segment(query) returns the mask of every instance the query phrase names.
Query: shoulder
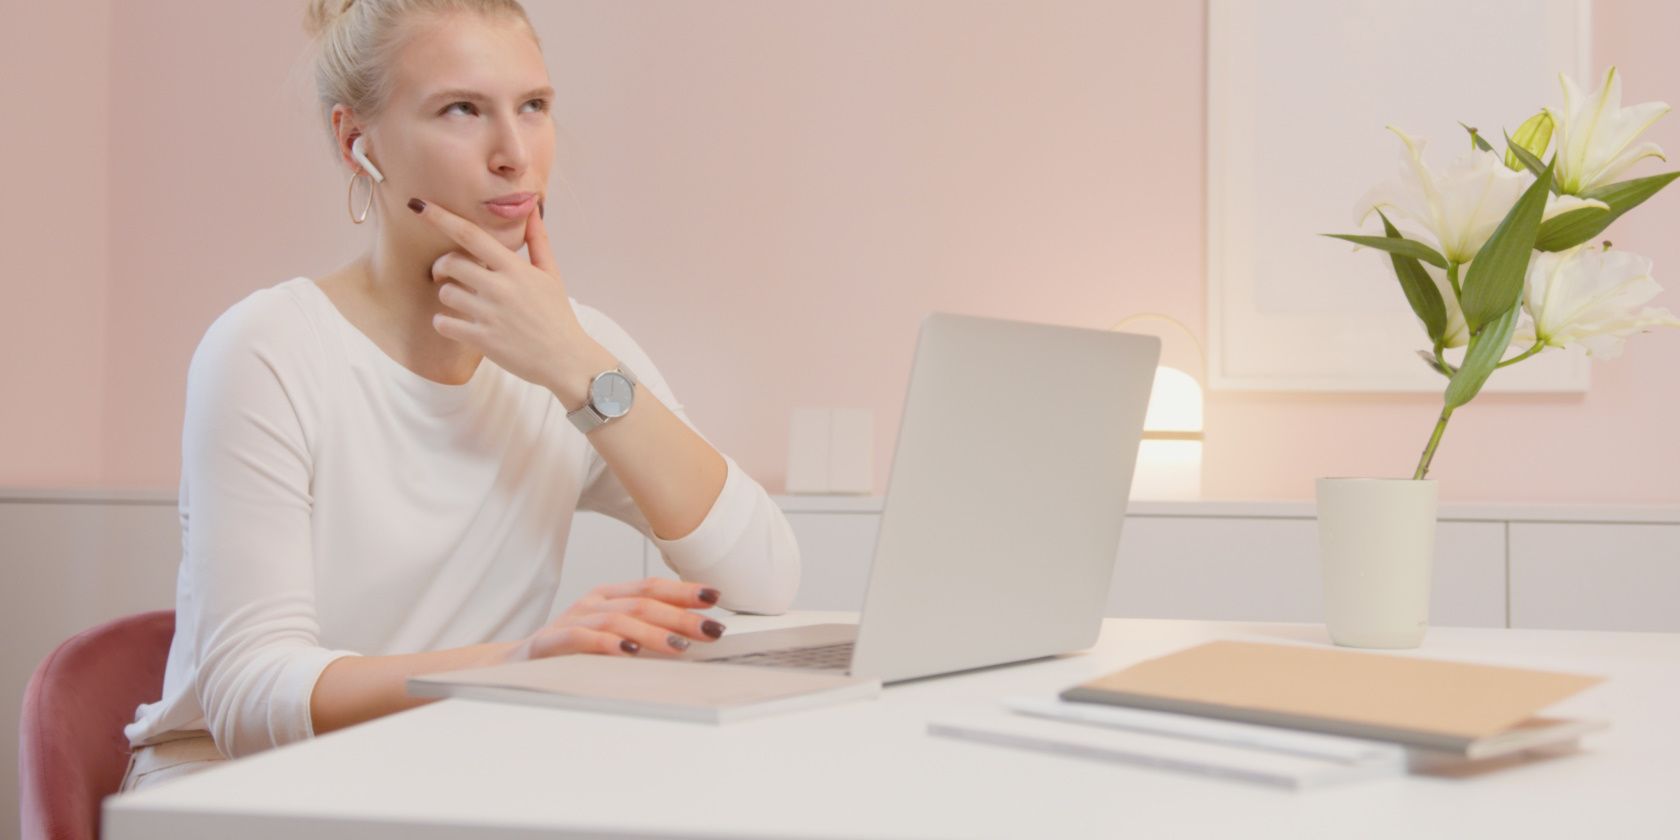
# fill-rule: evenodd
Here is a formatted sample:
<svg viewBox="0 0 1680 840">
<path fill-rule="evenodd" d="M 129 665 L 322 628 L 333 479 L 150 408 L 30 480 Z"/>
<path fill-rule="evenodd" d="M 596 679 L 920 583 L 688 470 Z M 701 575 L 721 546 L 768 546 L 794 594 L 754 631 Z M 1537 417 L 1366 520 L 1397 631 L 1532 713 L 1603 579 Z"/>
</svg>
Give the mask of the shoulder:
<svg viewBox="0 0 1680 840">
<path fill-rule="evenodd" d="M 312 282 L 305 278 L 295 278 L 275 285 L 255 290 L 231 305 L 212 321 L 199 345 L 201 351 L 207 348 L 228 349 L 281 344 L 311 342 L 316 338 L 316 328 L 310 318 L 301 295 L 304 290 L 297 288 L 298 282 Z"/>
<path fill-rule="evenodd" d="M 299 288 L 297 284 L 313 282 L 306 278 L 295 278 L 275 285 L 255 290 L 231 305 L 211 322 L 193 353 L 191 368 L 195 370 L 221 362 L 256 361 L 274 370 L 310 363 L 317 357 L 320 344 L 318 328 L 303 297 L 308 290 Z"/>
</svg>

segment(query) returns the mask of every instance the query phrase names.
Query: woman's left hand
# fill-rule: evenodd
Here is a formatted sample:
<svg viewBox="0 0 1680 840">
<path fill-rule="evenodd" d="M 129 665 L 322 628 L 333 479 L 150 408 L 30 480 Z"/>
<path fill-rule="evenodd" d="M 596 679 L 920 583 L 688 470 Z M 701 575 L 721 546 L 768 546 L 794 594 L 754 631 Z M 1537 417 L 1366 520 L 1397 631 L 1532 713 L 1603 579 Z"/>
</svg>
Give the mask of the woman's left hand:
<svg viewBox="0 0 1680 840">
<path fill-rule="evenodd" d="M 584 331 L 575 314 L 553 256 L 540 213 L 534 210 L 527 216 L 525 236 L 529 262 L 478 226 L 435 203 L 410 201 L 411 209 L 463 248 L 440 256 L 431 267 L 440 302 L 461 316 L 439 313 L 433 317 L 433 328 L 442 336 L 471 345 L 508 372 L 553 391 L 569 411 L 583 405 L 591 377 L 619 363 L 609 352 Z"/>
</svg>

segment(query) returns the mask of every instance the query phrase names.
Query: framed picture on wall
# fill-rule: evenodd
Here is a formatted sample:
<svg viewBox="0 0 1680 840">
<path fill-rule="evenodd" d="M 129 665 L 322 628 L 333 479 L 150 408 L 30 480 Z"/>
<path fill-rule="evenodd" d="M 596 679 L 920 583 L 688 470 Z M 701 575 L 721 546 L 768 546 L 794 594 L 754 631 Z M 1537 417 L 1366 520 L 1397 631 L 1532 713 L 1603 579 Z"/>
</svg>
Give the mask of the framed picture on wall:
<svg viewBox="0 0 1680 840">
<path fill-rule="evenodd" d="M 1354 209 L 1369 189 L 1398 176 L 1404 146 L 1386 125 L 1426 140 L 1425 160 L 1440 168 L 1471 147 L 1461 121 L 1491 138 L 1500 138 L 1546 105 L 1561 103 L 1560 72 L 1589 85 L 1589 0 L 1387 0 L 1209 0 L 1207 59 L 1207 262 L 1209 386 L 1220 390 L 1442 392 L 1447 381 L 1416 356 L 1429 345 L 1384 256 L 1318 234 L 1361 230 Z M 1554 350 L 1492 376 L 1485 390 L 1511 392 L 1580 392 L 1587 388 L 1589 369 L 1584 353 Z"/>
</svg>

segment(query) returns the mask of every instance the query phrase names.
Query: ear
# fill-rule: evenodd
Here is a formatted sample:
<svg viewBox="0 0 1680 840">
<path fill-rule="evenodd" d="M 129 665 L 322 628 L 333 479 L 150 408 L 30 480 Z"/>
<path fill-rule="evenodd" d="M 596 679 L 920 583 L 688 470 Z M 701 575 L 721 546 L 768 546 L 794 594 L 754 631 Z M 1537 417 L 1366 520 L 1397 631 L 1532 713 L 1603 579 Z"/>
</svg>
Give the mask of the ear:
<svg viewBox="0 0 1680 840">
<path fill-rule="evenodd" d="M 358 159 L 356 147 L 356 141 L 366 137 L 365 127 L 361 125 L 347 106 L 342 104 L 335 104 L 330 114 L 330 121 L 336 140 L 337 151 L 341 161 L 354 171 L 358 167 L 371 170 L 371 164 Z M 366 158 L 365 141 L 361 157 Z M 376 182 L 382 178 L 375 177 Z"/>
</svg>

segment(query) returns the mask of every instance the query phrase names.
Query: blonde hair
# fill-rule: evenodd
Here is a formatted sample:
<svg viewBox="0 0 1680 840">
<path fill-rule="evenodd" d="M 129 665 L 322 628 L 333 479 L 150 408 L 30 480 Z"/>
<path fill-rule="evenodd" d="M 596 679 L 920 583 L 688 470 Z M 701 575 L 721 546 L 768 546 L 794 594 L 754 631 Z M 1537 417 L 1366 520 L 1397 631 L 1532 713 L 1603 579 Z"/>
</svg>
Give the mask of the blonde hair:
<svg viewBox="0 0 1680 840">
<path fill-rule="evenodd" d="M 459 12 L 472 12 L 483 16 L 513 19 L 522 23 L 540 49 L 540 41 L 519 0 L 309 0 L 303 27 L 315 42 L 312 58 L 317 100 L 336 149 L 337 139 L 330 122 L 334 105 L 343 104 L 363 120 L 373 119 L 384 109 L 392 92 L 391 65 L 405 41 L 412 21 L 422 16 L 442 16 Z"/>
</svg>

